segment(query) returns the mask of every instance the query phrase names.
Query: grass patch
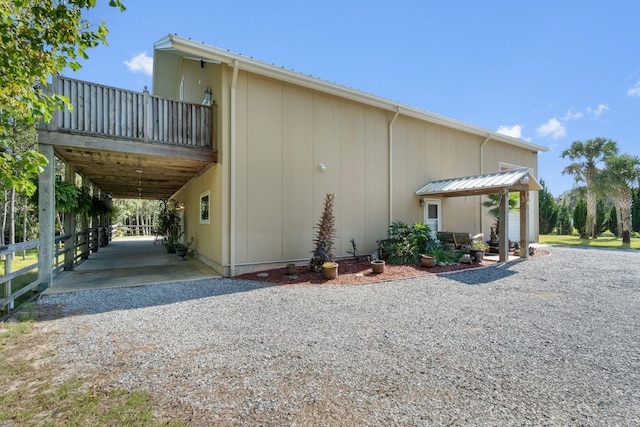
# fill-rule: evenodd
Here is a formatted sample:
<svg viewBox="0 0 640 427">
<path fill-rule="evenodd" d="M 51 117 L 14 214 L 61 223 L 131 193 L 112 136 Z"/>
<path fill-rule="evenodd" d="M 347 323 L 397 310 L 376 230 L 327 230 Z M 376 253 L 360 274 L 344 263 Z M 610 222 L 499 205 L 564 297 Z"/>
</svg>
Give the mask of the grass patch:
<svg viewBox="0 0 640 427">
<path fill-rule="evenodd" d="M 14 293 L 37 280 L 38 276 L 38 267 L 37 269 L 38 258 L 37 249 L 29 249 L 24 255 L 22 251 L 13 254 L 13 258 L 11 261 L 11 271 L 15 272 L 23 268 L 36 264 L 36 266 L 31 270 L 15 278 L 11 282 L 11 292 Z M 15 306 L 17 307 L 32 298 L 33 294 L 29 292 L 17 298 L 14 302 Z M 0 261 L 0 276 L 5 275 L 5 263 Z M 0 297 L 4 297 L 4 284 L 1 284 L 2 288 L 0 291 Z"/>
<path fill-rule="evenodd" d="M 634 237 L 631 238 L 631 244 L 623 244 L 621 238 L 610 236 L 602 236 L 595 239 L 580 239 L 579 236 L 555 235 L 539 235 L 539 243 L 548 244 L 555 244 L 602 248 L 625 249 L 631 249 L 640 250 L 640 238 Z"/>
<path fill-rule="evenodd" d="M 41 426 L 82 426 L 86 425 L 99 426 L 154 426 L 158 425 L 183 426 L 187 424 L 180 422 L 165 423 L 154 419 L 152 403 L 149 394 L 141 392 L 103 387 L 91 383 L 90 379 L 75 378 L 62 381 L 55 381 L 56 374 L 55 363 L 35 366 L 36 362 L 54 356 L 51 352 L 42 355 L 31 347 L 33 322 L 16 320 L 11 322 L 0 323 L 0 383 L 3 390 L 0 394 L 0 425 Z M 32 316 L 32 311 L 27 306 L 23 309 L 25 318 Z"/>
</svg>

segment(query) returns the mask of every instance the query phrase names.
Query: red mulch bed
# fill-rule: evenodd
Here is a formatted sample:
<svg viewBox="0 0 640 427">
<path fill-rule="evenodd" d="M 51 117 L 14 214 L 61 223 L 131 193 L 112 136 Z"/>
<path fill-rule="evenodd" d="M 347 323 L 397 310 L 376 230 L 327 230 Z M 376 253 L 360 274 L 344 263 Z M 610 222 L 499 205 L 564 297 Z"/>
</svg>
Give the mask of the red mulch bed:
<svg viewBox="0 0 640 427">
<path fill-rule="evenodd" d="M 460 264 L 441 267 L 426 268 L 418 265 L 386 265 L 383 273 L 373 273 L 369 264 L 365 259 L 358 261 L 354 259 L 339 260 L 338 277 L 331 280 L 324 278 L 323 274 L 310 271 L 308 265 L 298 266 L 294 275 L 285 274 L 286 268 L 279 268 L 235 276 L 234 279 L 256 281 L 280 285 L 295 285 L 316 284 L 339 285 L 372 283 L 426 275 L 450 272 L 494 265 L 497 261 L 485 258 L 482 262 L 474 262 L 470 264 Z M 550 255 L 550 251 L 537 249 L 529 257 L 533 258 Z"/>
<path fill-rule="evenodd" d="M 386 265 L 383 273 L 373 273 L 369 264 L 365 259 L 358 262 L 353 259 L 347 260 L 339 260 L 338 275 L 336 279 L 325 279 L 322 273 L 311 272 L 308 265 L 296 267 L 296 272 L 293 276 L 285 274 L 286 268 L 281 268 L 245 274 L 233 277 L 236 279 L 257 281 L 280 285 L 326 284 L 330 285 L 361 284 L 393 280 L 403 278 L 461 270 L 491 265 L 496 262 L 485 260 L 479 263 L 451 265 L 442 267 L 427 268 L 416 265 Z"/>
</svg>

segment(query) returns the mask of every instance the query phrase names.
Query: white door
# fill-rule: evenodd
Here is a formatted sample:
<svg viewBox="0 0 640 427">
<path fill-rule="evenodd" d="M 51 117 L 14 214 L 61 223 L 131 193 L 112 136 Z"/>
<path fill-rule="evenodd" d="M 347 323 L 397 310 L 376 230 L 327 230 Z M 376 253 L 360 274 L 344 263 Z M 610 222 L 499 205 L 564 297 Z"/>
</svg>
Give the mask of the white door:
<svg viewBox="0 0 640 427">
<path fill-rule="evenodd" d="M 428 226 L 435 237 L 436 233 L 442 229 L 441 223 L 441 201 L 437 199 L 424 199 L 424 224 Z"/>
</svg>

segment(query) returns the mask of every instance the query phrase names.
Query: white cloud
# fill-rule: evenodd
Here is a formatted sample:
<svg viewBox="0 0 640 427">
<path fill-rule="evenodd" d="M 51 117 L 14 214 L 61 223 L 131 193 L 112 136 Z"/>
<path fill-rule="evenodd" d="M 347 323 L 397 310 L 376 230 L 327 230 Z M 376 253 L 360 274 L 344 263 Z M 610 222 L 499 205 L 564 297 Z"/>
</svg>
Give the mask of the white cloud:
<svg viewBox="0 0 640 427">
<path fill-rule="evenodd" d="M 515 125 L 510 127 L 505 125 L 501 125 L 496 132 L 501 134 L 515 138 L 521 138 L 522 136 L 522 130 L 523 126 L 519 125 Z"/>
<path fill-rule="evenodd" d="M 628 90 L 627 95 L 630 96 L 636 97 L 640 97 L 640 81 L 639 81 Z"/>
<path fill-rule="evenodd" d="M 564 116 L 559 120 L 567 121 L 565 120 L 577 119 L 583 117 L 584 114 L 582 112 L 578 112 L 574 113 L 570 110 L 568 110 L 565 116 Z"/>
<path fill-rule="evenodd" d="M 153 66 L 153 58 L 148 56 L 146 51 L 133 57 L 129 60 L 124 62 L 125 64 L 131 72 L 136 73 L 140 72 L 149 76 L 152 76 Z"/>
<path fill-rule="evenodd" d="M 609 109 L 608 105 L 604 104 L 600 104 L 595 110 L 590 107 L 587 108 L 587 112 L 594 117 L 598 117 L 606 111 L 610 110 Z"/>
<path fill-rule="evenodd" d="M 562 123 L 558 120 L 556 118 L 552 118 L 544 124 L 536 129 L 539 136 L 546 137 L 550 137 L 556 139 L 566 136 L 566 129 Z"/>
</svg>

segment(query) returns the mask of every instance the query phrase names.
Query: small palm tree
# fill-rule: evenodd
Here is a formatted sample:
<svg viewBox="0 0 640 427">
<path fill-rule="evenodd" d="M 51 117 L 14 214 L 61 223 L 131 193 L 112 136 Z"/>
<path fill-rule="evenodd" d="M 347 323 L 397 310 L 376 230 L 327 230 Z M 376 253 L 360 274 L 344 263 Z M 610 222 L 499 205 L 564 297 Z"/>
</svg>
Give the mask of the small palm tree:
<svg viewBox="0 0 640 427">
<path fill-rule="evenodd" d="M 561 157 L 563 158 L 567 157 L 574 162 L 565 168 L 561 173 L 574 175 L 576 182 L 584 182 L 587 188 L 587 214 L 586 229 L 587 235 L 596 238 L 596 229 L 595 225 L 597 200 L 594 188 L 594 177 L 598 170 L 598 165 L 610 157 L 616 156 L 618 152 L 617 143 L 610 139 L 606 139 L 602 137 L 598 137 L 594 139 L 590 139 L 585 142 L 577 141 L 573 142 L 570 147 L 562 152 Z"/>
<path fill-rule="evenodd" d="M 594 180 L 599 187 L 613 195 L 615 204 L 617 209 L 620 213 L 621 223 L 618 228 L 622 230 L 623 243 L 629 244 L 632 227 L 632 216 L 633 192 L 632 188 L 640 181 L 640 158 L 626 154 L 620 156 L 612 157 L 607 159 L 604 169 L 596 175 Z"/>
<path fill-rule="evenodd" d="M 497 193 L 487 195 L 489 200 L 486 200 L 481 203 L 483 207 L 489 208 L 488 213 L 495 218 L 495 231 L 497 235 L 499 233 L 500 225 L 499 219 L 500 217 L 500 204 L 501 194 Z M 508 208 L 509 212 L 519 212 L 519 193 L 509 193 L 508 201 Z"/>
</svg>

